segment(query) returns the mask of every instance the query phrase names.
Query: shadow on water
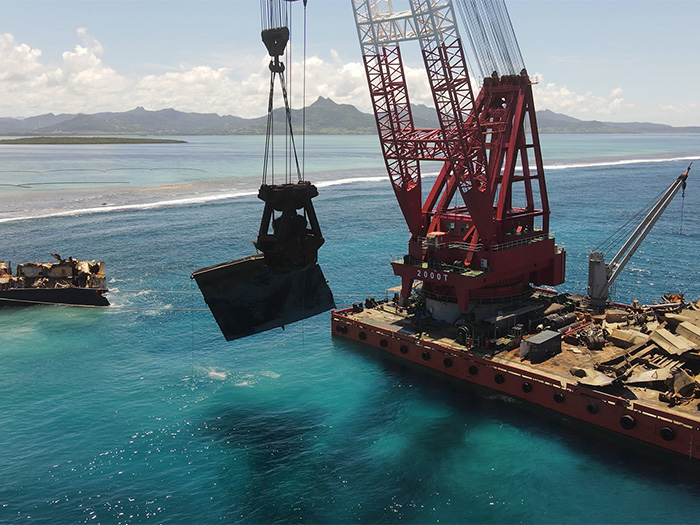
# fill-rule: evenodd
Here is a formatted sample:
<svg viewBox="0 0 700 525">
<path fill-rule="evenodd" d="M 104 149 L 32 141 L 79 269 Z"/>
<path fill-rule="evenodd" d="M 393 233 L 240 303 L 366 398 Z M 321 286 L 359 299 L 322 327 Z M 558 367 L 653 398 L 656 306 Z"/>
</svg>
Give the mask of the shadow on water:
<svg viewBox="0 0 700 525">
<path fill-rule="evenodd" d="M 323 414 L 313 409 L 282 407 L 271 407 L 261 403 L 234 407 L 212 418 L 205 427 L 219 445 L 223 453 L 231 457 L 228 477 L 220 480 L 219 485 L 226 488 L 228 519 L 242 519 L 249 522 L 264 523 L 289 522 L 293 516 L 297 520 L 313 517 L 313 507 L 316 502 L 315 487 L 317 480 L 313 474 L 320 466 L 309 458 L 313 454 L 314 442 L 318 435 L 324 433 Z"/>
<path fill-rule="evenodd" d="M 417 369 L 372 347 L 334 338 L 332 344 L 342 358 L 351 358 L 356 371 L 368 366 L 379 370 L 369 388 L 366 381 L 360 382 L 354 399 L 345 403 L 318 397 L 304 401 L 294 396 L 250 399 L 246 402 L 212 408 L 202 428 L 219 447 L 221 462 L 217 483 L 224 497 L 222 519 L 259 523 L 350 523 L 390 523 L 489 519 L 491 507 L 474 509 L 489 489 L 523 484 L 519 477 L 533 469 L 561 470 L 569 489 L 579 485 L 584 494 L 598 493 L 597 489 L 580 486 L 597 479 L 596 471 L 618 483 L 628 479 L 635 490 L 652 484 L 658 491 L 700 497 L 699 463 L 606 433 L 517 400 L 422 369 Z M 564 508 L 543 513 L 534 500 L 529 508 L 507 501 L 498 517 L 510 521 L 550 521 L 563 519 Z M 542 472 L 534 476 L 541 489 L 556 494 L 567 488 L 550 486 L 563 478 Z M 616 506 L 613 496 L 602 495 L 602 513 Z M 620 504 L 628 510 L 640 502 L 636 500 Z M 638 521 L 650 520 L 639 510 Z M 504 495 L 514 489 L 502 488 Z"/>
<path fill-rule="evenodd" d="M 450 413 L 422 419 L 411 418 L 412 426 L 401 426 L 406 419 L 403 395 L 406 389 L 396 387 L 405 379 L 389 373 L 368 398 L 339 416 L 319 406 L 299 406 L 294 399 L 272 405 L 262 401 L 231 407 L 211 417 L 204 427 L 230 459 L 227 478 L 219 480 L 219 487 L 227 487 L 227 518 L 259 523 L 287 523 L 291 521 L 319 523 L 420 521 L 421 503 L 437 483 L 441 464 L 451 459 L 454 450 L 464 448 L 465 425 L 455 425 Z M 425 446 L 440 435 L 440 447 Z"/>
<path fill-rule="evenodd" d="M 432 370 L 425 369 L 375 348 L 352 341 L 334 340 L 334 344 L 341 349 L 376 362 L 383 368 L 386 374 L 411 383 L 427 401 L 451 408 L 455 416 L 468 419 L 470 423 L 488 420 L 497 420 L 504 424 L 523 430 L 526 434 L 554 440 L 565 445 L 572 453 L 583 458 L 595 469 L 597 465 L 608 470 L 625 473 L 630 476 L 644 478 L 653 483 L 664 484 L 683 490 L 694 496 L 700 496 L 700 461 L 659 449 L 586 424 L 575 419 L 551 412 L 540 407 L 479 386 L 470 384 Z M 444 433 L 425 435 L 425 443 L 439 436 L 442 441 Z"/>
</svg>

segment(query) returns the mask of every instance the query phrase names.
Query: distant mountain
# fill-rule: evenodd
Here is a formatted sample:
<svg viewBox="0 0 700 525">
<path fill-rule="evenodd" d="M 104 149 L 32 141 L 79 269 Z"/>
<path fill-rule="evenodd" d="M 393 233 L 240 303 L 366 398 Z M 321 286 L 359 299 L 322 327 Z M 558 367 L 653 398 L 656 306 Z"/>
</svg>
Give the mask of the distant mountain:
<svg viewBox="0 0 700 525">
<path fill-rule="evenodd" d="M 233 116 L 222 116 L 212 113 L 188 113 L 170 109 L 151 111 L 138 107 L 127 112 L 115 113 L 110 112 L 91 114 L 47 114 L 24 119 L 0 118 L 0 135 L 12 136 L 61 135 L 144 135 L 161 136 L 261 134 L 266 132 L 267 116 L 249 119 Z M 320 97 L 304 110 L 292 110 L 292 120 L 295 131 L 300 133 L 303 121 L 309 134 L 376 134 L 376 123 L 373 115 L 361 112 L 352 105 L 338 104 L 327 98 Z M 538 129 L 542 133 L 700 133 L 700 126 L 679 128 L 665 125 L 648 123 L 618 123 L 581 120 L 547 110 L 537 111 Z M 435 110 L 424 105 L 413 105 L 411 111 L 417 128 L 436 128 L 438 124 Z M 277 108 L 273 113 L 274 129 L 280 133 L 284 131 L 285 111 Z"/>
<path fill-rule="evenodd" d="M 30 134 L 35 130 L 47 126 L 57 125 L 61 122 L 72 119 L 75 115 L 64 114 L 60 115 L 48 114 L 31 117 L 24 119 L 0 118 L 0 133 L 5 134 Z"/>
<path fill-rule="evenodd" d="M 548 110 L 537 111 L 537 122 L 539 132 L 552 134 L 563 133 L 700 133 L 700 126 L 688 127 L 674 127 L 667 125 L 643 122 L 621 123 L 593 121 L 584 121 Z"/>
</svg>

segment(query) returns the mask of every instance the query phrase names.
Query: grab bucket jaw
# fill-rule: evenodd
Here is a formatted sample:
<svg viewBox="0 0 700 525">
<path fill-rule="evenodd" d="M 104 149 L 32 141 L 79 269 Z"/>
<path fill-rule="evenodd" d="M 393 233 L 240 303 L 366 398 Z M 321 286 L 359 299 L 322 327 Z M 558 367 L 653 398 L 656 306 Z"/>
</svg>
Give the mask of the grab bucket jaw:
<svg viewBox="0 0 700 525">
<path fill-rule="evenodd" d="M 327 311 L 335 307 L 333 296 L 319 265 L 314 264 L 299 268 L 277 268 L 266 265 L 264 255 L 260 254 L 197 270 L 192 275 L 226 340 L 230 341 L 286 325 Z"/>
</svg>

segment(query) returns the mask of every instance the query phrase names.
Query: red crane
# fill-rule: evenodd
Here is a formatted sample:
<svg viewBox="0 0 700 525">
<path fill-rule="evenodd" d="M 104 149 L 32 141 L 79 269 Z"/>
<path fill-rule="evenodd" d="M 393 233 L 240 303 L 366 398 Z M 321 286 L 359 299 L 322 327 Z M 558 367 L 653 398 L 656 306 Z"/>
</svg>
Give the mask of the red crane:
<svg viewBox="0 0 700 525">
<path fill-rule="evenodd" d="M 410 12 L 393 12 L 390 0 L 352 0 L 379 137 L 388 174 L 411 235 L 404 260 L 392 262 L 394 273 L 402 278 L 401 297 L 407 301 L 415 281 L 422 281 L 422 295 L 435 316 L 451 318 L 480 306 L 516 302 L 528 296 L 534 285 L 558 285 L 565 281 L 565 251 L 557 246 L 549 230 L 549 207 L 530 77 L 524 67 L 503 1 L 473 0 L 463 10 L 470 26 L 469 37 L 481 68 L 494 73 L 484 75 L 480 92 L 474 97 L 466 56 L 457 27 L 452 3 L 448 0 L 409 0 Z M 400 43 L 418 39 L 439 123 L 438 129 L 418 129 L 414 125 Z M 438 176 L 423 199 L 421 165 L 424 160 L 442 163 Z"/>
</svg>

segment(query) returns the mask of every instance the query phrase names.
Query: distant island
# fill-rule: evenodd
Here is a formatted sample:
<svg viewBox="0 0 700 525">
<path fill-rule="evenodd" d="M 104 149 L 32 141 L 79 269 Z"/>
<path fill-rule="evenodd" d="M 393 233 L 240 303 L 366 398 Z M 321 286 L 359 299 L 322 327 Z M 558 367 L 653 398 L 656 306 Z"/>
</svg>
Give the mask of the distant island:
<svg viewBox="0 0 700 525">
<path fill-rule="evenodd" d="M 172 143 L 187 143 L 183 140 L 173 139 L 143 138 L 117 137 L 86 137 L 64 136 L 59 136 L 47 137 L 44 136 L 40 137 L 28 137 L 13 139 L 4 139 L 0 140 L 0 144 L 34 144 L 51 145 L 74 144 L 131 144 Z"/>
<path fill-rule="evenodd" d="M 147 136 L 238 135 L 265 135 L 267 116 L 247 119 L 235 116 L 220 116 L 214 113 L 191 113 L 170 109 L 152 111 L 139 107 L 129 111 L 117 113 L 75 114 L 47 114 L 20 119 L 12 118 L 0 118 L 0 136 L 32 136 L 51 137 L 124 135 Z M 373 115 L 359 111 L 356 107 L 346 104 L 338 104 L 328 98 L 320 97 L 305 109 L 306 134 L 315 135 L 376 135 L 376 123 Z M 541 134 L 602 133 L 700 133 L 700 126 L 680 127 L 643 122 L 619 123 L 581 120 L 547 110 L 537 111 L 538 130 Z M 438 123 L 435 110 L 424 105 L 413 105 L 411 109 L 415 126 L 419 128 L 438 128 Z M 276 109 L 273 114 L 277 130 L 284 130 L 285 115 L 283 109 Z M 302 110 L 292 110 L 292 118 L 299 133 L 302 120 Z"/>
</svg>

